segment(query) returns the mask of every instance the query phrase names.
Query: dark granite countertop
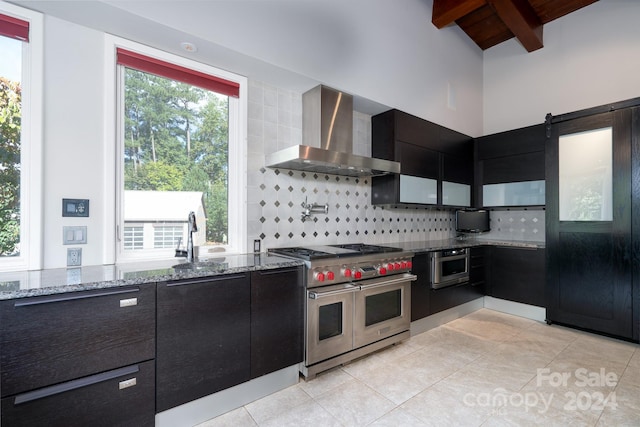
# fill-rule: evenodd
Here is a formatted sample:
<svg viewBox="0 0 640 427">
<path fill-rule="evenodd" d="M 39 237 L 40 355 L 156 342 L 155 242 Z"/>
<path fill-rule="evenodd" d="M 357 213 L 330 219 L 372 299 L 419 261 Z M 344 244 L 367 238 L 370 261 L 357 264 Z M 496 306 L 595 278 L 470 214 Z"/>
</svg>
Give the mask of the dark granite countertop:
<svg viewBox="0 0 640 427">
<path fill-rule="evenodd" d="M 76 268 L 66 268 L 0 273 L 0 300 L 4 300 L 53 294 L 127 286 L 236 273 L 304 265 L 302 261 L 262 253 L 256 254 L 225 255 L 216 257 L 199 259 L 197 263 L 190 265 L 183 259 L 173 259 L 161 261 L 146 261 L 100 266 L 88 266 Z"/>
<path fill-rule="evenodd" d="M 388 244 L 388 246 L 395 246 L 403 248 L 405 251 L 409 251 L 417 253 L 434 251 L 446 249 L 470 247 L 486 245 L 497 246 L 504 246 L 526 248 L 545 248 L 545 242 L 527 241 L 515 241 L 493 240 L 478 238 L 466 238 L 464 239 L 452 239 L 424 241 L 404 242 L 396 242 Z"/>
</svg>

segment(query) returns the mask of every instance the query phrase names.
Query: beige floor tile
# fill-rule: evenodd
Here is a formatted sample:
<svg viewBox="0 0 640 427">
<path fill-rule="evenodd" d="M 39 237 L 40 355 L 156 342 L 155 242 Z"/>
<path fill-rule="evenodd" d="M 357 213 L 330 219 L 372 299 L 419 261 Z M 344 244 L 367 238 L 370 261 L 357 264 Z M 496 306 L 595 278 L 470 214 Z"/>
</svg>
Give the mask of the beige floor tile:
<svg viewBox="0 0 640 427">
<path fill-rule="evenodd" d="M 438 389 L 434 386 L 427 389 L 406 402 L 399 407 L 404 411 L 417 418 L 429 426 L 480 426 L 490 416 L 491 412 L 489 408 L 478 405 L 471 405 L 465 402 L 463 394 L 450 394 Z"/>
<path fill-rule="evenodd" d="M 418 373 L 413 370 L 395 364 L 387 366 L 385 369 L 375 370 L 373 369 L 359 379 L 377 392 L 397 405 L 402 403 L 424 390 L 429 384 L 425 384 L 424 378 Z M 438 381 L 434 378 L 432 382 Z"/>
<path fill-rule="evenodd" d="M 315 401 L 311 401 L 295 407 L 288 410 L 282 411 L 277 415 L 261 423 L 259 427 L 298 427 L 303 426 L 342 427 L 342 424 L 327 411 Z"/>
<path fill-rule="evenodd" d="M 364 426 L 374 421 L 394 409 L 396 405 L 360 381 L 354 379 L 327 393 L 316 399 L 318 403 L 345 426 Z"/>
<path fill-rule="evenodd" d="M 194 427 L 255 427 L 257 424 L 243 406 L 239 408 L 231 411 L 200 424 Z"/>
<path fill-rule="evenodd" d="M 295 385 L 246 405 L 244 406 L 253 419 L 260 425 L 267 420 L 276 416 L 283 412 L 291 409 L 302 404 L 310 402 L 311 398 L 299 385 Z"/>
<path fill-rule="evenodd" d="M 304 390 L 307 394 L 313 398 L 317 397 L 353 379 L 353 377 L 345 372 L 340 366 L 319 374 L 312 380 L 306 381 L 301 379 L 298 386 Z"/>
<path fill-rule="evenodd" d="M 426 427 L 427 425 L 422 421 L 399 408 L 397 408 L 392 411 L 377 420 L 368 426 L 375 427 Z"/>
</svg>

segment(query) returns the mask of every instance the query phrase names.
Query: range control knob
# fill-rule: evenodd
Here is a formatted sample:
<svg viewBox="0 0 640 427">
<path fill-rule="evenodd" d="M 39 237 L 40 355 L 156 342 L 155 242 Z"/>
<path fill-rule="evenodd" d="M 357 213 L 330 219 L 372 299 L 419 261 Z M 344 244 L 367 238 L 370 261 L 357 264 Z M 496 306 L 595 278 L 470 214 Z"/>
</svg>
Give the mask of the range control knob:
<svg viewBox="0 0 640 427">
<path fill-rule="evenodd" d="M 394 269 L 396 270 L 400 270 L 399 269 L 403 268 L 400 262 L 396 262 L 394 265 Z"/>
<path fill-rule="evenodd" d="M 362 272 L 360 271 L 356 271 L 353 273 L 353 277 L 356 279 L 361 279 L 362 277 Z"/>
<path fill-rule="evenodd" d="M 332 281 L 333 281 L 335 277 L 334 272 L 330 271 L 329 270 L 326 274 L 326 276 L 327 280 Z"/>
<path fill-rule="evenodd" d="M 390 263 L 386 264 L 383 264 L 382 268 L 386 268 L 389 271 L 393 271 L 395 268 L 394 263 Z"/>
<path fill-rule="evenodd" d="M 321 272 L 318 272 L 314 273 L 314 279 L 319 282 L 323 282 L 325 279 L 325 274 Z"/>
<path fill-rule="evenodd" d="M 343 277 L 348 278 L 352 277 L 352 270 L 348 268 L 344 268 L 343 267 L 342 272 Z"/>
<path fill-rule="evenodd" d="M 385 267 L 381 266 L 380 268 L 379 266 L 378 273 L 381 275 L 386 275 L 387 273 L 387 269 Z"/>
</svg>

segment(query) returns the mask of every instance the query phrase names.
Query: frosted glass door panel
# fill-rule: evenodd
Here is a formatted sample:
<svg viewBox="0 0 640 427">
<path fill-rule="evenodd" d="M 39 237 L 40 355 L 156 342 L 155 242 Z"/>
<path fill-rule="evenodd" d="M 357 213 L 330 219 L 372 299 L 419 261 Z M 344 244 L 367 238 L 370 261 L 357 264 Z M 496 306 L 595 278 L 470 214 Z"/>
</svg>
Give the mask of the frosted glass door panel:
<svg viewBox="0 0 640 427">
<path fill-rule="evenodd" d="M 612 221 L 612 127 L 559 136 L 559 221 Z"/>
<path fill-rule="evenodd" d="M 442 186 L 442 197 L 443 199 L 442 204 L 444 205 L 468 207 L 470 206 L 471 189 L 471 185 L 443 181 Z"/>
<path fill-rule="evenodd" d="M 545 205 L 545 180 L 540 180 L 536 181 L 529 181 L 506 183 L 483 185 L 483 206 L 487 207 L 510 206 L 530 206 Z"/>
<path fill-rule="evenodd" d="M 437 204 L 437 181 L 433 179 L 424 178 L 405 175 L 400 175 L 400 203 L 407 203 L 430 204 Z"/>
</svg>

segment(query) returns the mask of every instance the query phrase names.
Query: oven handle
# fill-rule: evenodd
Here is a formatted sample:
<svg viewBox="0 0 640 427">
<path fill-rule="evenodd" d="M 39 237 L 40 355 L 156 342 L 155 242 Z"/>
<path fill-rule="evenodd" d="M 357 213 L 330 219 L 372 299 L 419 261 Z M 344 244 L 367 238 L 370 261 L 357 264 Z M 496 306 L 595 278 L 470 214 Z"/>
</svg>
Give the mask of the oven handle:
<svg viewBox="0 0 640 427">
<path fill-rule="evenodd" d="M 379 278 L 371 280 L 376 282 L 373 283 L 360 285 L 360 290 L 370 289 L 397 284 L 409 281 L 413 281 L 417 280 L 417 275 L 406 273 L 400 276 L 384 277 Z"/>
<path fill-rule="evenodd" d="M 447 261 L 451 261 L 469 258 L 467 254 L 464 255 L 448 256 L 445 257 L 445 256 L 437 258 L 438 263 L 439 262 Z"/>
<path fill-rule="evenodd" d="M 354 293 L 360 289 L 357 287 L 352 287 L 348 288 L 321 292 L 317 291 L 309 291 L 309 299 L 319 299 L 332 296 L 344 294 L 349 293 Z"/>
</svg>

